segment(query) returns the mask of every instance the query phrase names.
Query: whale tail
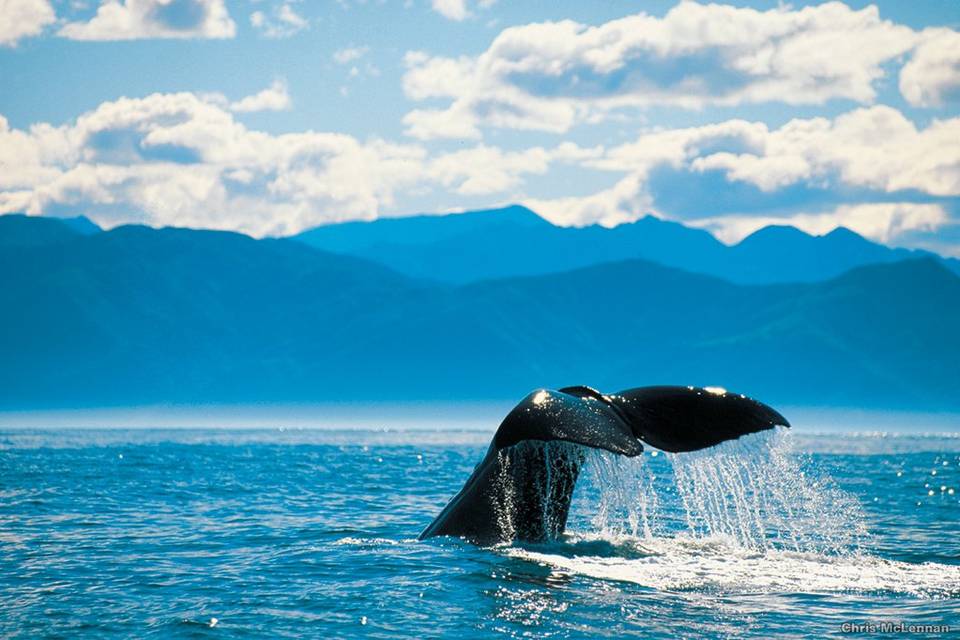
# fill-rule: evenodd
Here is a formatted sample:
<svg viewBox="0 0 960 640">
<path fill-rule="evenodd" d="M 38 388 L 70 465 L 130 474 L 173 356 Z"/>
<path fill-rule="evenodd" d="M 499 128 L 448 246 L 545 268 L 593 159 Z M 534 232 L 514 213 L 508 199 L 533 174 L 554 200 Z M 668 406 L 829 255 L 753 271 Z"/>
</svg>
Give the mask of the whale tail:
<svg viewBox="0 0 960 640">
<path fill-rule="evenodd" d="M 768 406 L 744 395 L 729 392 L 717 387 L 652 386 L 625 390 L 609 396 L 601 396 L 630 428 L 635 437 L 655 448 L 670 452 L 687 452 L 703 449 L 749 434 L 779 426 L 790 427 L 789 423 L 780 413 Z M 598 394 L 595 390 L 584 387 L 570 387 L 559 391 L 571 394 Z"/>
<path fill-rule="evenodd" d="M 670 452 L 687 452 L 706 448 L 744 435 L 790 424 L 783 416 L 770 407 L 748 397 L 715 388 L 665 386 L 636 388 L 606 395 L 586 386 L 573 386 L 554 391 L 542 389 L 529 394 L 503 420 L 486 455 L 461 490 L 419 537 L 450 535 L 485 544 L 516 539 L 540 541 L 558 537 L 565 528 L 570 502 L 583 460 L 582 451 L 574 447 L 550 443 L 570 443 L 633 457 L 643 452 L 643 443 Z"/>
</svg>

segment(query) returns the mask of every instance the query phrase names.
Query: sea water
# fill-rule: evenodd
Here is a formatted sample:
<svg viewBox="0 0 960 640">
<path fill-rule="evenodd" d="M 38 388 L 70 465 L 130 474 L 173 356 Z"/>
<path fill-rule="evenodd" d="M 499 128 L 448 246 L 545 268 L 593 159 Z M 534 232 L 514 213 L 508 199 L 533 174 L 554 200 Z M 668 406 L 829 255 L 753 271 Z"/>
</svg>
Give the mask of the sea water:
<svg viewBox="0 0 960 640">
<path fill-rule="evenodd" d="M 0 637 L 318 637 L 337 638 L 456 637 L 854 637 L 866 629 L 925 629 L 930 637 L 960 632 L 960 436 L 954 434 L 816 433 L 762 433 L 694 454 L 645 453 L 634 459 L 587 451 L 565 538 L 555 542 L 479 548 L 455 539 L 416 540 L 417 535 L 461 486 L 485 451 L 491 433 L 449 431 L 330 431 L 277 429 L 267 430 L 7 430 L 0 433 Z"/>
</svg>

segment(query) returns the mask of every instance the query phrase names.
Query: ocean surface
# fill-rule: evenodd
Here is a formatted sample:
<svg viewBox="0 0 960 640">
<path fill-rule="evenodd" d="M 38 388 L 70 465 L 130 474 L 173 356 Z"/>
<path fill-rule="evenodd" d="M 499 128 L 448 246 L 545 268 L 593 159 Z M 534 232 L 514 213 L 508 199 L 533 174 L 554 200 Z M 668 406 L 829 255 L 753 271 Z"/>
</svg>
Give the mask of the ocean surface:
<svg viewBox="0 0 960 640">
<path fill-rule="evenodd" d="M 960 434 L 822 433 L 787 431 L 754 435 L 704 452 L 676 455 L 648 451 L 633 460 L 592 452 L 576 492 L 566 539 L 551 544 L 479 548 L 455 539 L 416 540 L 418 534 L 462 485 L 486 449 L 492 432 L 265 430 L 6 430 L 0 431 L 0 637 L 277 638 L 289 637 L 376 638 L 865 637 L 895 624 L 920 636 L 946 637 L 960 633 Z"/>
</svg>

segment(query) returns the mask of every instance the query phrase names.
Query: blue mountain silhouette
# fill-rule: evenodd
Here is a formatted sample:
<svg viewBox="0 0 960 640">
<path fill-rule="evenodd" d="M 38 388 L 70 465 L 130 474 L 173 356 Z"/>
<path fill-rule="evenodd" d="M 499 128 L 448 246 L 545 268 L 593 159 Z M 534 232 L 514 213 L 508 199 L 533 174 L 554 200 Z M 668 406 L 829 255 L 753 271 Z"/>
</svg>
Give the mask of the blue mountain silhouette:
<svg viewBox="0 0 960 640">
<path fill-rule="evenodd" d="M 812 282 L 831 278 L 858 266 L 934 255 L 925 252 L 891 248 L 871 242 L 844 227 L 823 236 L 812 236 L 792 227 L 771 226 L 760 230 L 729 248 L 707 232 L 650 216 L 611 228 L 595 225 L 578 228 L 556 227 L 525 207 L 515 205 L 500 209 L 445 215 L 428 215 L 321 226 L 302 233 L 294 238 L 321 249 L 374 260 L 411 276 L 461 283 L 497 277 L 544 274 L 616 260 L 640 258 L 690 271 L 712 275 L 741 284 L 762 284 L 784 282 Z M 960 260 L 943 259 L 944 265 L 960 275 Z"/>
<path fill-rule="evenodd" d="M 290 239 L 257 240 L 235 233 L 131 226 L 85 235 L 53 219 L 0 216 L 0 407 L 8 409 L 182 403 L 512 399 L 534 387 L 589 383 L 605 389 L 659 383 L 723 385 L 787 405 L 960 409 L 957 390 L 960 379 L 960 279 L 934 257 L 862 266 L 822 282 L 746 285 L 634 258 L 533 276 L 512 276 L 456 285 L 411 277 L 366 259 L 327 252 Z M 464 218 L 462 224 L 489 224 Z"/>
</svg>

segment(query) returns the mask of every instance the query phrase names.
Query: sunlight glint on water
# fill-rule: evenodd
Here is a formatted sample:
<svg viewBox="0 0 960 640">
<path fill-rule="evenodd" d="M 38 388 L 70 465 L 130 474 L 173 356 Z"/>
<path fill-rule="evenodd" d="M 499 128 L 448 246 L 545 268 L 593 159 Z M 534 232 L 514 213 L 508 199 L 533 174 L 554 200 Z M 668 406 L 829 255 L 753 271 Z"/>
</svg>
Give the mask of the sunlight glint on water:
<svg viewBox="0 0 960 640">
<path fill-rule="evenodd" d="M 10 570 L 0 573 L 0 637 L 190 638 L 214 634 L 226 637 L 407 637 L 414 634 L 456 638 L 705 637 L 834 637 L 844 622 L 945 623 L 960 629 L 960 434 L 813 434 L 793 431 L 786 442 L 754 438 L 754 465 L 790 463 L 771 477 L 751 466 L 752 480 L 762 483 L 788 497 L 795 514 L 828 513 L 833 532 L 843 523 L 870 524 L 858 553 L 795 552 L 796 535 L 762 512 L 766 549 L 707 531 L 701 513 L 685 510 L 673 466 L 711 464 L 712 455 L 734 449 L 675 456 L 648 452 L 634 461 L 612 456 L 587 461 L 576 489 L 567 536 L 551 543 L 484 548 L 446 537 L 418 542 L 415 537 L 462 485 L 489 444 L 489 433 L 277 430 L 43 430 L 0 432 L 0 553 Z M 846 515 L 827 477 L 862 506 L 863 517 Z M 754 512 L 740 505 L 747 521 L 726 520 L 733 532 L 757 532 Z M 803 548 L 821 525 L 808 524 L 798 542 Z M 610 476 L 601 495 L 596 474 Z M 794 501 L 820 500 L 817 510 Z M 802 455 L 791 454 L 790 439 Z"/>
</svg>

